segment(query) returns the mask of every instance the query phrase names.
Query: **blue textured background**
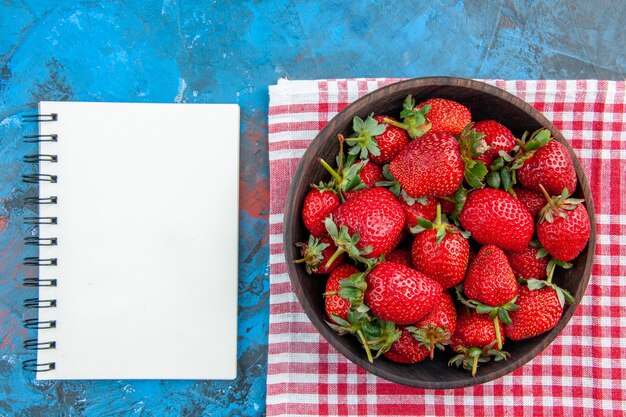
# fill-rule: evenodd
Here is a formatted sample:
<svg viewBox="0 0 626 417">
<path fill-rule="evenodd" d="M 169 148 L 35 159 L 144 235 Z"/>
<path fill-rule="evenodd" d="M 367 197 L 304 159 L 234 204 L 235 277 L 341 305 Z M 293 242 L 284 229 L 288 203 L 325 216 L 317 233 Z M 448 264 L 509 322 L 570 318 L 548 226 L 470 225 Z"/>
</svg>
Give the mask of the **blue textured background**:
<svg viewBox="0 0 626 417">
<path fill-rule="evenodd" d="M 208 2 L 192 1 L 3 1 L 0 5 L 0 231 L 0 289 L 0 416 L 256 416 L 264 414 L 268 318 L 268 231 L 267 86 L 283 76 L 293 79 L 369 76 L 406 77 L 449 75 L 481 78 L 591 78 L 624 79 L 626 64 L 624 52 L 626 19 L 622 1 L 538 2 L 507 1 L 423 2 L 317 2 L 271 1 Z M 21 134 L 34 128 L 21 125 L 20 116 L 33 111 L 39 100 L 125 101 L 154 102 L 222 102 L 242 105 L 240 201 L 239 368 L 236 381 L 97 381 L 37 382 L 20 368 L 25 355 L 20 342 L 29 335 L 20 325 L 25 315 L 21 299 L 34 294 L 19 284 L 26 272 L 20 261 L 29 254 L 21 242 L 28 229 L 21 224 L 24 215 L 32 214 L 22 206 L 23 197 L 36 192 L 19 181 L 24 169 L 20 156 L 35 149 L 22 143 Z"/>
</svg>

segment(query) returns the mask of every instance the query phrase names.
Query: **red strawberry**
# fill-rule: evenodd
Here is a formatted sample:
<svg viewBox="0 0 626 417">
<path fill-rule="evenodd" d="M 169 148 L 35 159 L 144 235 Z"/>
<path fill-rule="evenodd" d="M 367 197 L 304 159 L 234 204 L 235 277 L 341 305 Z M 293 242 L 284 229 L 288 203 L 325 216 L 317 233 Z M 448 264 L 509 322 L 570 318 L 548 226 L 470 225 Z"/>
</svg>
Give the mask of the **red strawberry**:
<svg viewBox="0 0 626 417">
<path fill-rule="evenodd" d="M 405 230 L 409 231 L 413 228 L 418 225 L 418 219 L 422 218 L 430 221 L 434 221 L 436 216 L 437 199 L 430 197 L 425 197 L 412 201 L 412 205 L 404 198 L 400 196 L 399 200 L 402 205 L 406 217 L 405 226 Z"/>
<path fill-rule="evenodd" d="M 386 123 L 387 120 L 395 121 L 395 119 L 385 116 L 376 116 L 370 115 L 365 121 L 357 116 L 353 120 L 353 129 L 355 133 L 353 136 L 346 139 L 346 143 L 352 146 L 349 152 L 352 155 L 357 155 L 362 159 L 369 159 L 378 164 L 385 164 L 391 161 L 400 151 L 405 146 L 409 139 L 407 133 L 402 129 Z"/>
<path fill-rule="evenodd" d="M 370 307 L 373 314 L 380 319 L 393 322 L 397 324 L 411 324 L 416 322 L 429 312 L 441 298 L 442 287 L 434 280 L 419 272 L 400 264 L 389 262 L 382 262 L 371 271 L 366 278 L 367 286 L 365 294 L 365 304 Z"/>
<path fill-rule="evenodd" d="M 537 230 L 538 239 L 547 252 L 559 261 L 564 262 L 570 261 L 577 257 L 587 244 L 590 234 L 590 221 L 582 199 L 567 198 L 565 190 L 560 197 L 549 198 L 546 190 L 542 190 L 549 202 L 540 212 Z"/>
<path fill-rule="evenodd" d="M 423 361 L 429 354 L 429 349 L 414 338 L 413 333 L 408 330 L 403 325 L 398 328 L 402 331 L 402 333 L 399 339 L 393 343 L 390 349 L 384 353 L 385 357 L 395 362 L 407 364 L 417 363 Z"/>
<path fill-rule="evenodd" d="M 339 295 L 338 292 L 341 288 L 340 281 L 360 272 L 357 268 L 349 264 L 342 264 L 333 271 L 328 278 L 325 289 L 325 308 L 327 316 L 333 323 L 337 323 L 332 316 L 336 315 L 344 320 L 348 320 L 348 311 L 351 306 L 350 302 Z"/>
<path fill-rule="evenodd" d="M 442 222 L 441 209 L 438 204 L 436 218 L 434 223 L 421 220 L 420 227 L 421 231 L 416 235 L 412 247 L 412 261 L 415 269 L 425 274 L 440 283 L 444 289 L 451 288 L 463 281 L 467 267 L 470 247 L 468 241 L 461 233 L 459 228 L 446 222 Z"/>
<path fill-rule="evenodd" d="M 469 266 L 467 274 L 463 283 L 463 292 L 470 301 L 465 301 L 459 294 L 459 298 L 467 305 L 474 307 L 478 313 L 488 313 L 494 324 L 502 322 L 506 324 L 510 322 L 508 312 L 516 309 L 515 301 L 518 291 L 518 284 L 504 252 L 495 245 L 486 245 L 481 248 L 472 262 Z M 503 341 L 501 334 L 497 332 L 497 348 L 501 350 Z"/>
<path fill-rule="evenodd" d="M 386 257 L 385 260 L 389 262 L 399 263 L 408 267 L 413 268 L 411 256 L 411 249 L 404 247 L 398 248 L 389 253 Z"/>
<path fill-rule="evenodd" d="M 326 232 L 324 221 L 336 207 L 340 206 L 340 198 L 332 191 L 322 187 L 315 186 L 307 194 L 304 201 L 302 211 L 302 217 L 305 227 L 314 237 L 322 237 Z"/>
<path fill-rule="evenodd" d="M 545 205 L 545 200 L 543 196 L 540 192 L 530 190 L 519 186 L 514 186 L 513 190 L 517 198 L 528 210 L 532 215 L 536 218 L 539 212 Z"/>
<path fill-rule="evenodd" d="M 455 137 L 447 133 L 427 133 L 418 140 L 411 141 L 389 165 L 390 172 L 407 194 L 414 198 L 429 196 L 437 197 L 450 195 L 455 192 L 463 180 L 464 174 L 464 168 L 459 145 Z"/>
<path fill-rule="evenodd" d="M 349 235 L 353 236 L 358 232 L 359 240 L 355 244 L 358 249 L 367 251 L 363 255 L 368 258 L 375 258 L 392 250 L 397 243 L 398 235 L 402 232 L 405 220 L 405 216 L 401 205 L 392 193 L 384 187 L 374 187 L 361 190 L 344 203 L 337 207 L 332 213 L 332 217 L 338 227 L 345 226 Z M 340 231 L 336 230 L 332 233 L 328 230 L 338 247 L 342 247 L 342 243 L 336 240 Z M 370 251 L 365 250 L 369 245 Z"/>
<path fill-rule="evenodd" d="M 522 203 L 503 190 L 488 188 L 474 190 L 469 193 L 460 215 L 459 219 L 463 227 L 470 232 L 475 241 L 483 245 L 493 244 L 498 246 L 502 249 L 510 251 L 522 251 L 528 246 L 534 231 L 534 219 Z"/>
<path fill-rule="evenodd" d="M 506 337 L 512 340 L 520 340 L 536 336 L 552 329 L 560 320 L 563 310 L 556 291 L 552 288 L 547 286 L 537 289 L 531 290 L 526 286 L 522 286 L 519 291 L 519 296 L 516 302 L 519 307 L 519 309 L 510 313 L 511 324 L 506 325 L 504 330 Z"/>
<path fill-rule="evenodd" d="M 456 329 L 452 337 L 451 346 L 455 352 L 459 352 L 458 347 L 474 347 L 483 348 L 492 344 L 496 341 L 496 331 L 493 320 L 486 314 L 479 314 L 473 310 L 468 313 L 460 313 L 457 318 Z M 504 327 L 500 323 L 500 332 L 503 333 Z"/>
<path fill-rule="evenodd" d="M 426 119 L 430 126 L 429 132 L 442 132 L 449 133 L 453 135 L 459 135 L 468 124 L 471 123 L 471 114 L 468 108 L 457 102 L 452 100 L 441 98 L 431 98 L 417 105 L 415 109 L 422 109 L 426 106 L 430 106 L 430 110 L 426 114 Z"/>
<path fill-rule="evenodd" d="M 529 245 L 524 251 L 518 252 L 511 252 L 507 253 L 507 258 L 516 278 L 533 279 L 545 279 L 547 274 L 546 270 L 549 259 L 546 255 L 545 250 L 540 252 L 540 249 Z"/>
<path fill-rule="evenodd" d="M 466 296 L 471 299 L 492 307 L 504 305 L 510 301 L 517 295 L 518 289 L 518 285 L 514 274 L 509 264 L 505 254 L 499 247 L 492 245 L 486 245 L 479 250 L 474 260 L 469 266 L 463 285 L 463 290 Z"/>
<path fill-rule="evenodd" d="M 409 137 L 406 131 L 397 127 L 386 123 L 385 119 L 396 121 L 392 118 L 387 116 L 375 116 L 374 119 L 380 124 L 384 124 L 386 127 L 385 131 L 381 134 L 375 137 L 377 143 L 380 150 L 380 156 L 370 155 L 369 159 L 378 164 L 383 165 L 394 159 L 395 157 L 409 141 Z"/>
<path fill-rule="evenodd" d="M 295 261 L 297 263 L 305 263 L 306 271 L 310 274 L 327 274 L 331 272 L 340 265 L 344 257 L 344 253 L 339 254 L 328 266 L 327 263 L 338 249 L 330 237 L 325 236 L 320 239 L 310 235 L 309 239 L 307 243 L 299 242 L 295 244 L 300 250 L 302 258 Z"/>
<path fill-rule="evenodd" d="M 364 184 L 368 187 L 374 187 L 376 184 L 376 182 L 383 181 L 384 179 L 381 166 L 371 161 L 365 162 L 363 167 L 358 174 L 361 181 Z"/>
<path fill-rule="evenodd" d="M 517 171 L 517 181 L 526 188 L 536 191 L 540 191 L 539 185 L 542 184 L 550 195 L 560 195 L 565 188 L 570 196 L 575 191 L 577 184 L 577 179 L 571 155 L 570 155 L 565 146 L 556 140 L 552 139 L 544 145 L 533 151 L 527 151 L 524 157 L 523 165 Z"/>
<path fill-rule="evenodd" d="M 434 348 L 437 347 L 443 351 L 445 345 L 449 344 L 450 340 L 456 329 L 457 313 L 455 305 L 449 293 L 444 291 L 440 300 L 429 313 L 411 328 L 415 338 L 428 348 L 432 360 L 434 356 Z"/>
<path fill-rule="evenodd" d="M 473 129 L 477 132 L 485 134 L 483 139 L 490 148 L 475 159 L 483 163 L 488 170 L 494 159 L 498 158 L 499 151 L 503 151 L 507 153 L 511 152 L 516 145 L 516 139 L 510 130 L 501 124 L 494 120 L 486 120 L 477 122 L 473 125 Z"/>
<path fill-rule="evenodd" d="M 449 365 L 456 364 L 457 367 L 463 365 L 464 369 L 470 370 L 475 377 L 478 362 L 485 362 L 491 360 L 498 361 L 506 358 L 508 353 L 494 348 L 498 333 L 503 336 L 504 330 L 502 324 L 498 321 L 498 330 L 494 325 L 494 321 L 490 318 L 488 314 L 479 314 L 472 310 L 469 314 L 465 313 L 460 314 L 457 318 L 457 326 L 452 338 L 450 345 L 455 352 L 460 353 L 449 361 Z"/>
</svg>

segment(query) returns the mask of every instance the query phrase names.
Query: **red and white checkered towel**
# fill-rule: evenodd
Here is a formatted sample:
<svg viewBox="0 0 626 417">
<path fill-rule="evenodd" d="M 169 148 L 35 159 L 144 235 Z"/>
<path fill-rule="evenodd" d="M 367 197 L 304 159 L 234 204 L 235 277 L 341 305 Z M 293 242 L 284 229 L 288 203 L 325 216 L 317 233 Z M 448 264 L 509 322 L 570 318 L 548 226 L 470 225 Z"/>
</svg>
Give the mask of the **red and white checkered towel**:
<svg viewBox="0 0 626 417">
<path fill-rule="evenodd" d="M 293 173 L 308 144 L 335 114 L 360 96 L 397 80 L 385 79 L 352 79 L 348 80 L 282 81 L 270 88 L 269 126 L 270 192 L 270 322 L 267 388 L 267 416 L 274 416 L 525 416 L 542 416 L 623 415 L 626 405 L 626 185 L 625 82 L 587 80 L 571 81 L 512 81 L 492 80 L 487 82 L 512 93 L 533 105 L 559 128 L 578 156 L 590 181 L 597 215 L 597 250 L 589 286 L 575 314 L 560 336 L 544 351 L 531 361 L 511 374 L 482 385 L 454 390 L 424 390 L 392 383 L 365 372 L 339 354 L 318 333 L 302 310 L 291 288 L 283 254 L 283 216 L 285 200 Z"/>
</svg>

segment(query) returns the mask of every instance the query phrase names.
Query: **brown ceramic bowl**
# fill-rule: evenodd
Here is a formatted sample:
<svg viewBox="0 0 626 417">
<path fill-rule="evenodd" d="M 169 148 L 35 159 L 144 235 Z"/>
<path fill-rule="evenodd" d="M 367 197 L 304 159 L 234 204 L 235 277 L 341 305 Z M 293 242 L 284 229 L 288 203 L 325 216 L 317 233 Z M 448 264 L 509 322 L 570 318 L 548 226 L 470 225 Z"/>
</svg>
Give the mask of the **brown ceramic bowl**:
<svg viewBox="0 0 626 417">
<path fill-rule="evenodd" d="M 583 296 L 589 280 L 595 250 L 595 212 L 589 185 L 578 159 L 565 139 L 549 120 L 526 102 L 498 88 L 476 81 L 457 78 L 437 77 L 412 79 L 389 85 L 373 92 L 352 103 L 329 122 L 310 145 L 303 157 L 294 176 L 287 201 L 284 222 L 285 255 L 292 286 L 304 310 L 315 327 L 332 346 L 351 361 L 368 371 L 387 380 L 414 387 L 437 389 L 457 388 L 479 384 L 498 378 L 520 367 L 537 355 L 551 343 L 568 323 Z M 352 122 L 354 115 L 365 119 L 371 112 L 398 117 L 404 100 L 408 94 L 412 94 L 418 103 L 431 97 L 441 97 L 455 100 L 467 106 L 472 112 L 473 120 L 495 119 L 509 128 L 518 138 L 527 130 L 531 132 L 542 127 L 550 130 L 555 138 L 566 146 L 572 157 L 578 178 L 578 186 L 574 196 L 585 199 L 591 223 L 591 234 L 588 245 L 574 262 L 574 267 L 568 270 L 557 268 L 554 279 L 556 284 L 570 291 L 576 302 L 566 307 L 560 322 L 551 331 L 524 341 L 505 344 L 505 348 L 510 354 L 510 358 L 505 361 L 482 363 L 475 378 L 467 371 L 448 366 L 447 361 L 453 356 L 449 351 L 437 353 L 434 361 L 427 360 L 413 365 L 397 364 L 382 357 L 369 364 L 362 348 L 355 337 L 349 335 L 339 336 L 326 325 L 323 297 L 325 278 L 309 276 L 302 265 L 292 262 L 300 256 L 294 243 L 307 241 L 308 235 L 300 216 L 304 199 L 310 184 L 329 179 L 328 175 L 317 161 L 318 156 L 333 162 L 338 151 L 337 135 L 341 133 L 347 136 L 351 133 Z"/>
</svg>

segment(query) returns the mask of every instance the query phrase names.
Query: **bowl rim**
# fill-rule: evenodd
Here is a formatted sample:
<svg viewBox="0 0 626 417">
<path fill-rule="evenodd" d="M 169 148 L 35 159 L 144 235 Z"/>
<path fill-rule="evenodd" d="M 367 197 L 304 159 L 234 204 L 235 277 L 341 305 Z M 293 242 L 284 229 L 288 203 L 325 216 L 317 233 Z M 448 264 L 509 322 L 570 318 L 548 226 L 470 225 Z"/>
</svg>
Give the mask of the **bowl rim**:
<svg viewBox="0 0 626 417">
<path fill-rule="evenodd" d="M 458 77 L 437 76 L 431 77 L 410 78 L 392 83 L 379 88 L 357 99 L 335 115 L 315 137 L 302 156 L 292 177 L 286 200 L 283 223 L 283 241 L 285 260 L 292 289 L 307 316 L 317 330 L 328 343 L 350 361 L 368 372 L 393 382 L 413 387 L 431 389 L 453 389 L 482 384 L 499 378 L 521 367 L 554 342 L 571 319 L 581 301 L 588 286 L 595 255 L 596 234 L 595 210 L 589 183 L 578 158 L 568 142 L 550 120 L 527 102 L 507 91 L 481 81 Z M 460 87 L 479 90 L 483 93 L 500 97 L 526 113 L 551 132 L 553 138 L 564 144 L 574 162 L 579 185 L 585 197 L 585 203 L 589 216 L 591 228 L 587 249 L 584 268 L 582 274 L 582 294 L 566 309 L 557 325 L 547 333 L 545 344 L 537 343 L 522 356 L 508 360 L 506 365 L 490 373 L 479 373 L 473 378 L 454 383 L 447 381 L 422 381 L 395 374 L 376 366 L 376 362 L 370 363 L 363 357 L 357 355 L 345 345 L 337 342 L 338 335 L 319 317 L 313 313 L 313 309 L 310 302 L 304 295 L 303 287 L 297 279 L 297 265 L 293 262 L 295 253 L 292 245 L 294 232 L 289 225 L 293 224 L 294 216 L 299 216 L 302 201 L 295 201 L 298 182 L 293 180 L 301 177 L 307 165 L 303 163 L 309 154 L 315 155 L 323 143 L 323 139 L 335 132 L 345 129 L 336 125 L 339 117 L 362 107 L 364 103 L 381 99 L 392 89 L 416 89 L 428 86 Z"/>
</svg>

